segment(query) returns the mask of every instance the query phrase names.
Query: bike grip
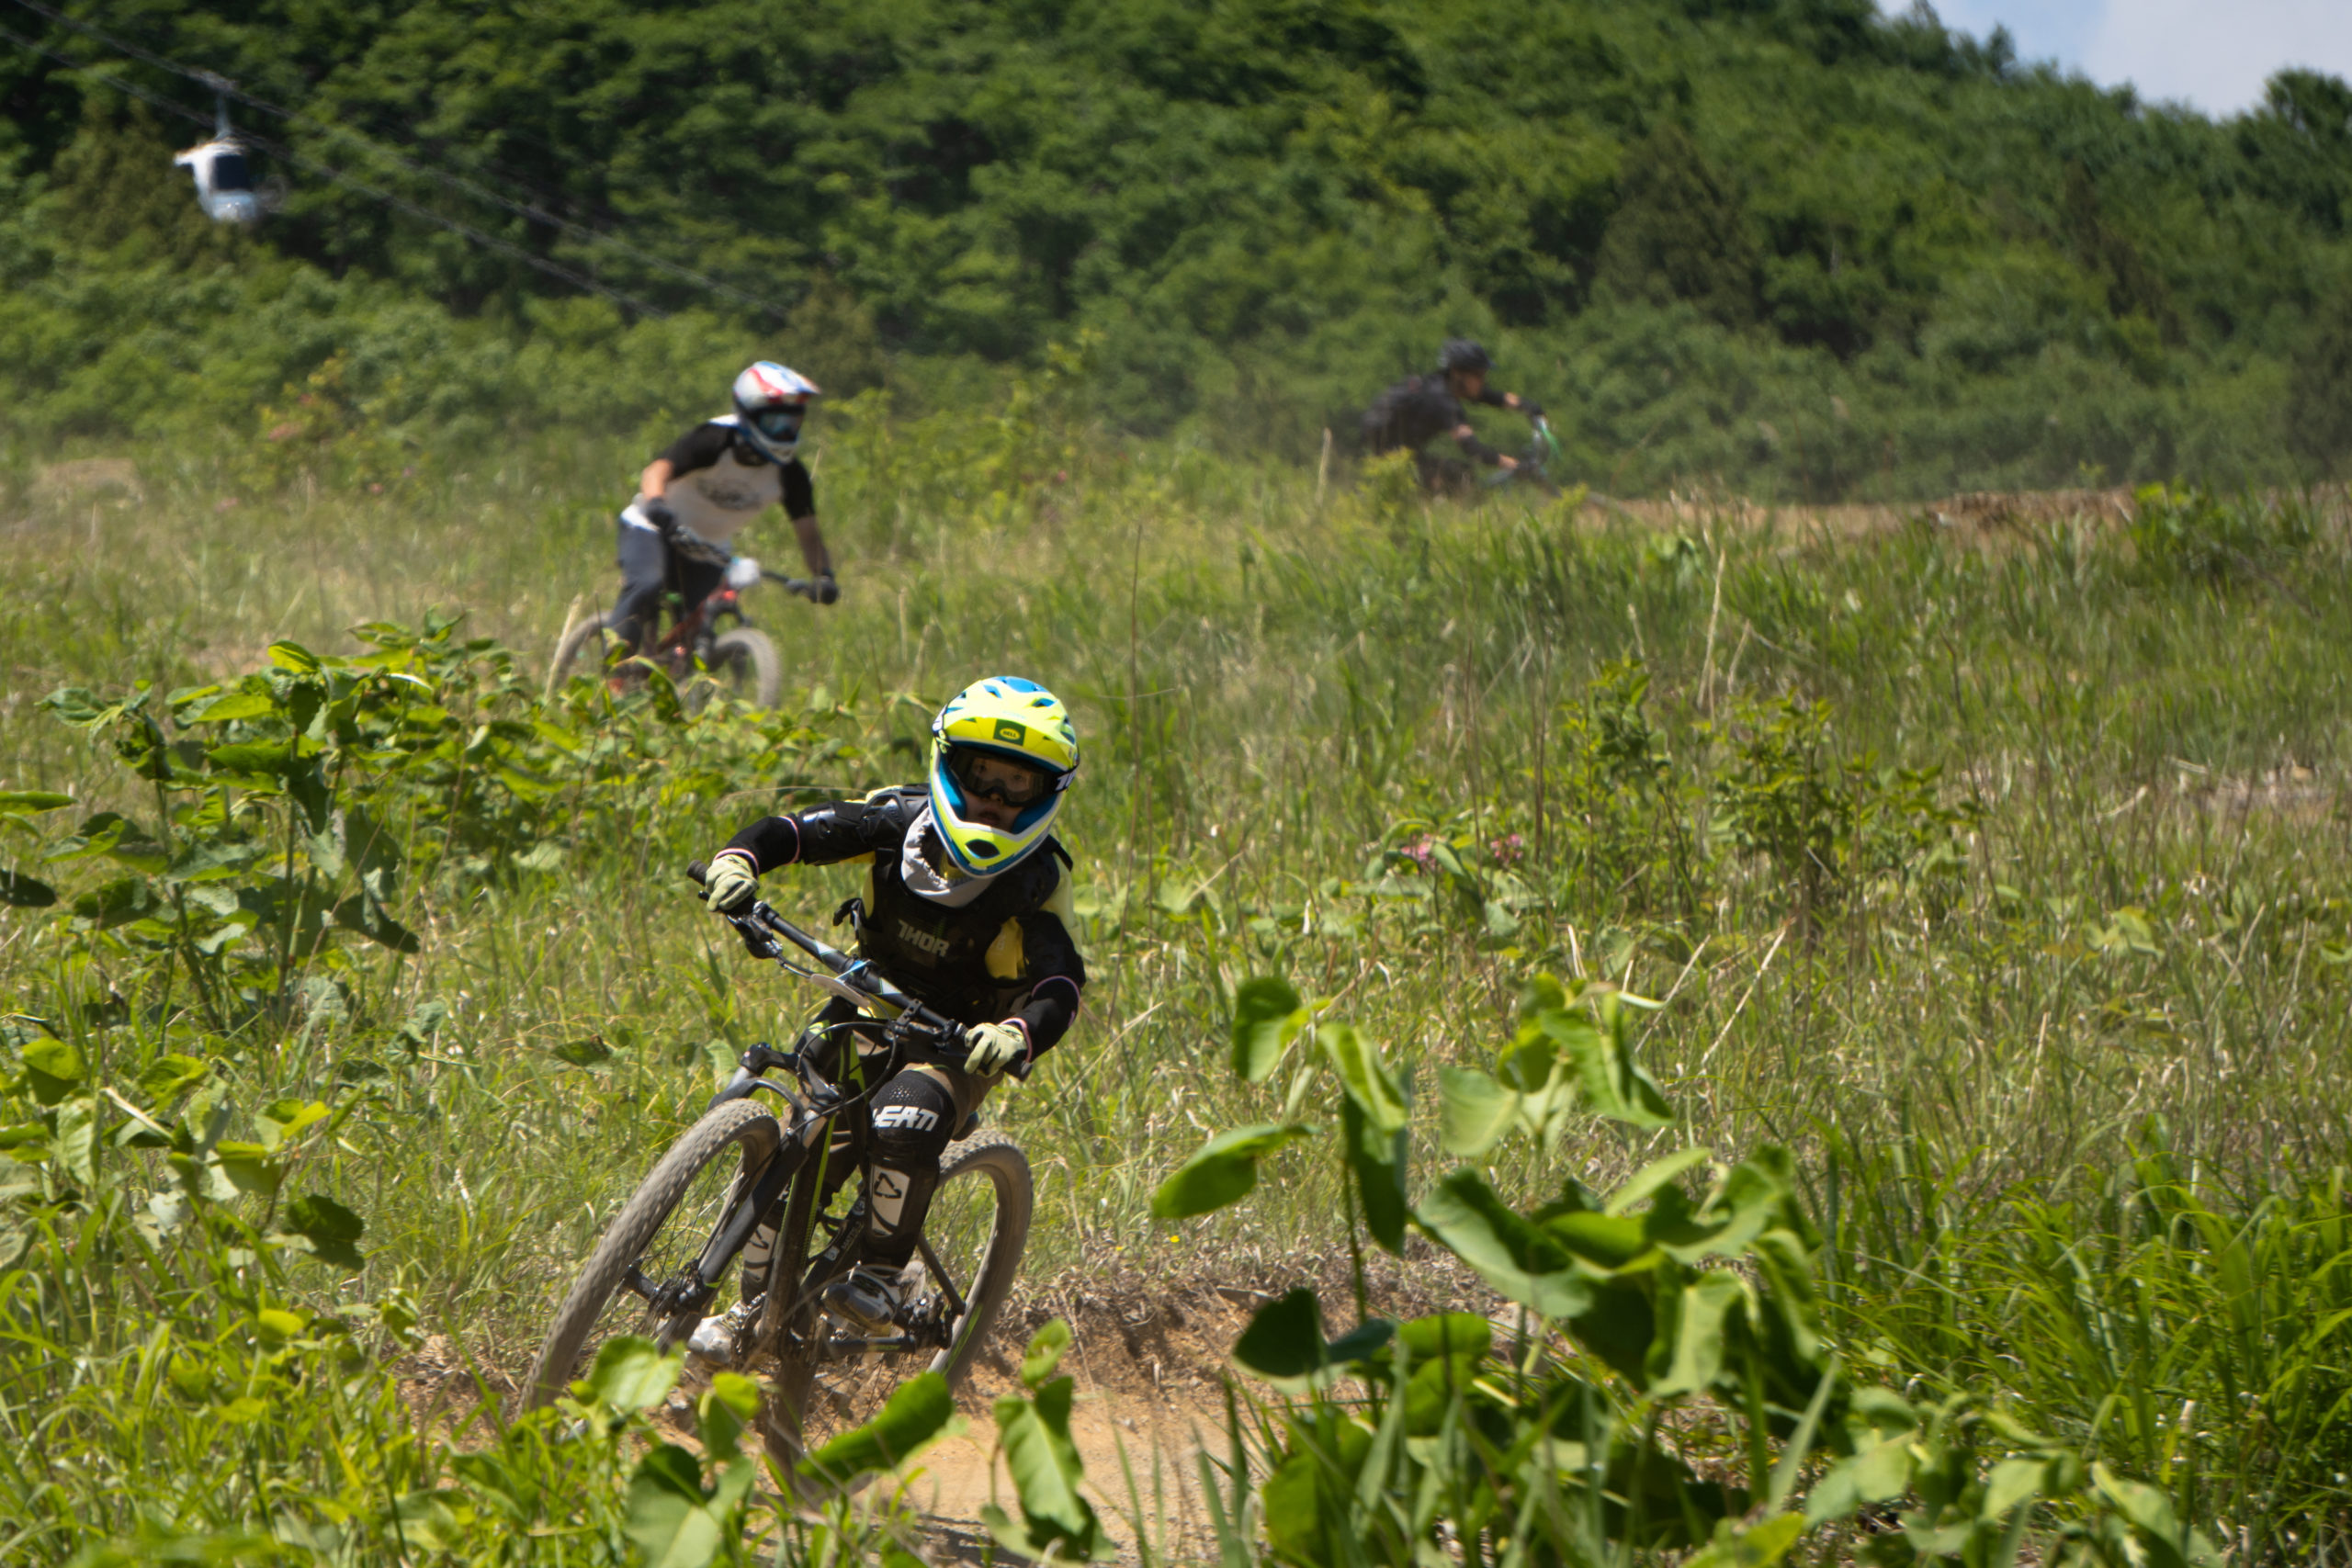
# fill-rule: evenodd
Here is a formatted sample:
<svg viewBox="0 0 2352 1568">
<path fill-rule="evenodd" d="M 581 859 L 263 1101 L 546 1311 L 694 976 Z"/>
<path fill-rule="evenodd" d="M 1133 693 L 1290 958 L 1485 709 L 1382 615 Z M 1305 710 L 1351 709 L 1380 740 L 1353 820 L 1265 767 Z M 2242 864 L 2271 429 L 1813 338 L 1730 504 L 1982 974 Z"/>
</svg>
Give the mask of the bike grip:
<svg viewBox="0 0 2352 1568">
<path fill-rule="evenodd" d="M 707 863 L 698 860 L 690 863 L 685 869 L 686 876 L 697 886 L 707 886 Z"/>
</svg>

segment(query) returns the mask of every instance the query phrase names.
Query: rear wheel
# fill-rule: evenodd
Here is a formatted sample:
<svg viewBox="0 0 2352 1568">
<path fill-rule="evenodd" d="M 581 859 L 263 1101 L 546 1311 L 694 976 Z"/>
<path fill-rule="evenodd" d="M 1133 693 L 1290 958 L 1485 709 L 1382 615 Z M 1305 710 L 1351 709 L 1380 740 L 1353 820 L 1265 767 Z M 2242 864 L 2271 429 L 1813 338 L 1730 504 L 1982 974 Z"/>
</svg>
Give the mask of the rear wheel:
<svg viewBox="0 0 2352 1568">
<path fill-rule="evenodd" d="M 719 633 L 713 640 L 707 667 L 739 700 L 763 709 L 774 708 L 781 694 L 781 664 L 775 646 L 764 632 L 746 625 Z"/>
<path fill-rule="evenodd" d="M 846 1213 L 820 1214 L 814 1160 L 797 1180 L 779 1239 L 760 1337 L 777 1356 L 765 1424 L 770 1449 L 789 1465 L 876 1415 L 900 1382 L 924 1370 L 942 1372 L 959 1390 L 982 1348 L 1018 1273 L 1034 1211 L 1034 1185 L 1027 1157 L 1010 1140 L 998 1136 L 975 1141 L 943 1156 L 940 1182 L 923 1229 L 929 1257 L 919 1251 L 906 1276 L 912 1347 L 888 1350 L 864 1350 L 855 1331 L 825 1314 L 817 1299 L 823 1287 L 849 1268 L 848 1248 L 828 1264 L 822 1257 L 844 1223 L 863 1211 L 837 1203 Z"/>
<path fill-rule="evenodd" d="M 732 1100 L 716 1107 L 695 1123 L 665 1155 L 607 1228 L 559 1309 L 525 1388 L 524 1409 L 547 1405 L 592 1366 L 599 1346 L 617 1334 L 642 1334 L 669 1350 L 681 1343 L 703 1316 L 718 1309 L 730 1269 L 722 1271 L 716 1292 L 695 1290 L 695 1267 L 733 1201 L 776 1153 L 783 1132 L 775 1115 L 751 1100 Z"/>
</svg>

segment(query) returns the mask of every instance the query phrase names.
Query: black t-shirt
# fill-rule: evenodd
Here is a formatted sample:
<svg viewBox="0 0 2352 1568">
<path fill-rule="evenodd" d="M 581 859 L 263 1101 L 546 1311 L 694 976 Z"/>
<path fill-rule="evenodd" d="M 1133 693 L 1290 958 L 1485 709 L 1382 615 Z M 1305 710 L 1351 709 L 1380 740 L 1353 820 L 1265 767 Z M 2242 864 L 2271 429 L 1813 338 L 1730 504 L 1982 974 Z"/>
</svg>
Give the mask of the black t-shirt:
<svg viewBox="0 0 2352 1568">
<path fill-rule="evenodd" d="M 1468 422 L 1463 400 L 1452 391 L 1442 372 L 1411 377 L 1385 389 L 1363 416 L 1362 427 L 1366 452 L 1377 454 L 1401 449 L 1418 450 L 1435 436 L 1450 434 Z M 1486 406 L 1507 407 L 1505 394 L 1488 384 L 1473 400 Z M 1490 456 L 1493 450 L 1474 439 L 1464 444 L 1475 456 Z"/>
<path fill-rule="evenodd" d="M 860 951 L 913 995 L 963 1023 L 1018 1018 L 1026 1031 L 1035 1055 L 1060 1041 L 1077 1014 L 1087 972 L 1071 931 L 1075 923 L 1064 852 L 1051 837 L 969 903 L 952 907 L 924 899 L 907 886 L 899 865 L 908 833 L 923 820 L 928 795 L 922 785 L 910 785 L 756 821 L 737 834 L 726 848 L 749 854 L 759 873 L 793 863 L 820 865 L 864 860 L 871 864 Z"/>
<path fill-rule="evenodd" d="M 716 468 L 724 462 L 756 474 L 762 468 L 772 468 L 779 499 L 787 516 L 797 520 L 815 514 L 812 479 L 797 457 L 776 464 L 742 435 L 732 415 L 696 425 L 659 456 L 672 463 L 673 480 L 700 470 Z"/>
</svg>

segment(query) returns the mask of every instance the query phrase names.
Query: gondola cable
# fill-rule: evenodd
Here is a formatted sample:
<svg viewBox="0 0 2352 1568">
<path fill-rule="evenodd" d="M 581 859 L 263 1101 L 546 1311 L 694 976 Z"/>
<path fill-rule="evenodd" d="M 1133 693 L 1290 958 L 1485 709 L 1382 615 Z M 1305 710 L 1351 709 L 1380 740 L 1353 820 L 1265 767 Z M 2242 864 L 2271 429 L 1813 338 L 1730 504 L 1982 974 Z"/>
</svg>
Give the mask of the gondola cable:
<svg viewBox="0 0 2352 1568">
<path fill-rule="evenodd" d="M 18 5 L 58 24 L 81 32 L 133 60 L 199 83 L 247 107 L 302 127 L 345 139 L 417 177 L 437 181 L 453 190 L 535 221 L 545 223 L 582 243 L 607 246 L 680 280 L 782 319 L 786 313 L 782 306 L 637 247 L 619 236 L 582 225 L 530 202 L 515 200 L 459 175 L 417 163 L 399 152 L 352 129 L 277 105 L 251 94 L 213 72 L 182 64 L 35 0 L 14 0 Z M 246 137 L 256 145 L 266 145 L 259 138 Z"/>
</svg>

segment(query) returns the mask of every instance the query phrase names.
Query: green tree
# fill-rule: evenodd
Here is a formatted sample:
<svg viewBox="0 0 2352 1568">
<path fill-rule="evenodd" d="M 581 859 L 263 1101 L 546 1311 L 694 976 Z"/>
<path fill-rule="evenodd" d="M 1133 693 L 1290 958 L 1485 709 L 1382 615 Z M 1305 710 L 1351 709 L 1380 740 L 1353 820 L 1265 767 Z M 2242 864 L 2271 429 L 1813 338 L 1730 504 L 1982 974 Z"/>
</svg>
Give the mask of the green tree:
<svg viewBox="0 0 2352 1568">
<path fill-rule="evenodd" d="M 1660 303 L 1684 299 L 1727 327 L 1747 325 L 1756 317 L 1758 294 L 1757 258 L 1738 197 L 1708 164 L 1688 133 L 1671 121 L 1661 121 L 1627 156 L 1619 207 L 1607 228 L 1599 256 L 1598 280 L 1619 299 Z"/>
<path fill-rule="evenodd" d="M 2286 416 L 2289 443 L 2296 457 L 2330 474 L 2339 473 L 2346 458 L 2352 456 L 2352 283 L 2338 287 L 2316 313 L 2316 320 L 2291 361 Z"/>
</svg>

